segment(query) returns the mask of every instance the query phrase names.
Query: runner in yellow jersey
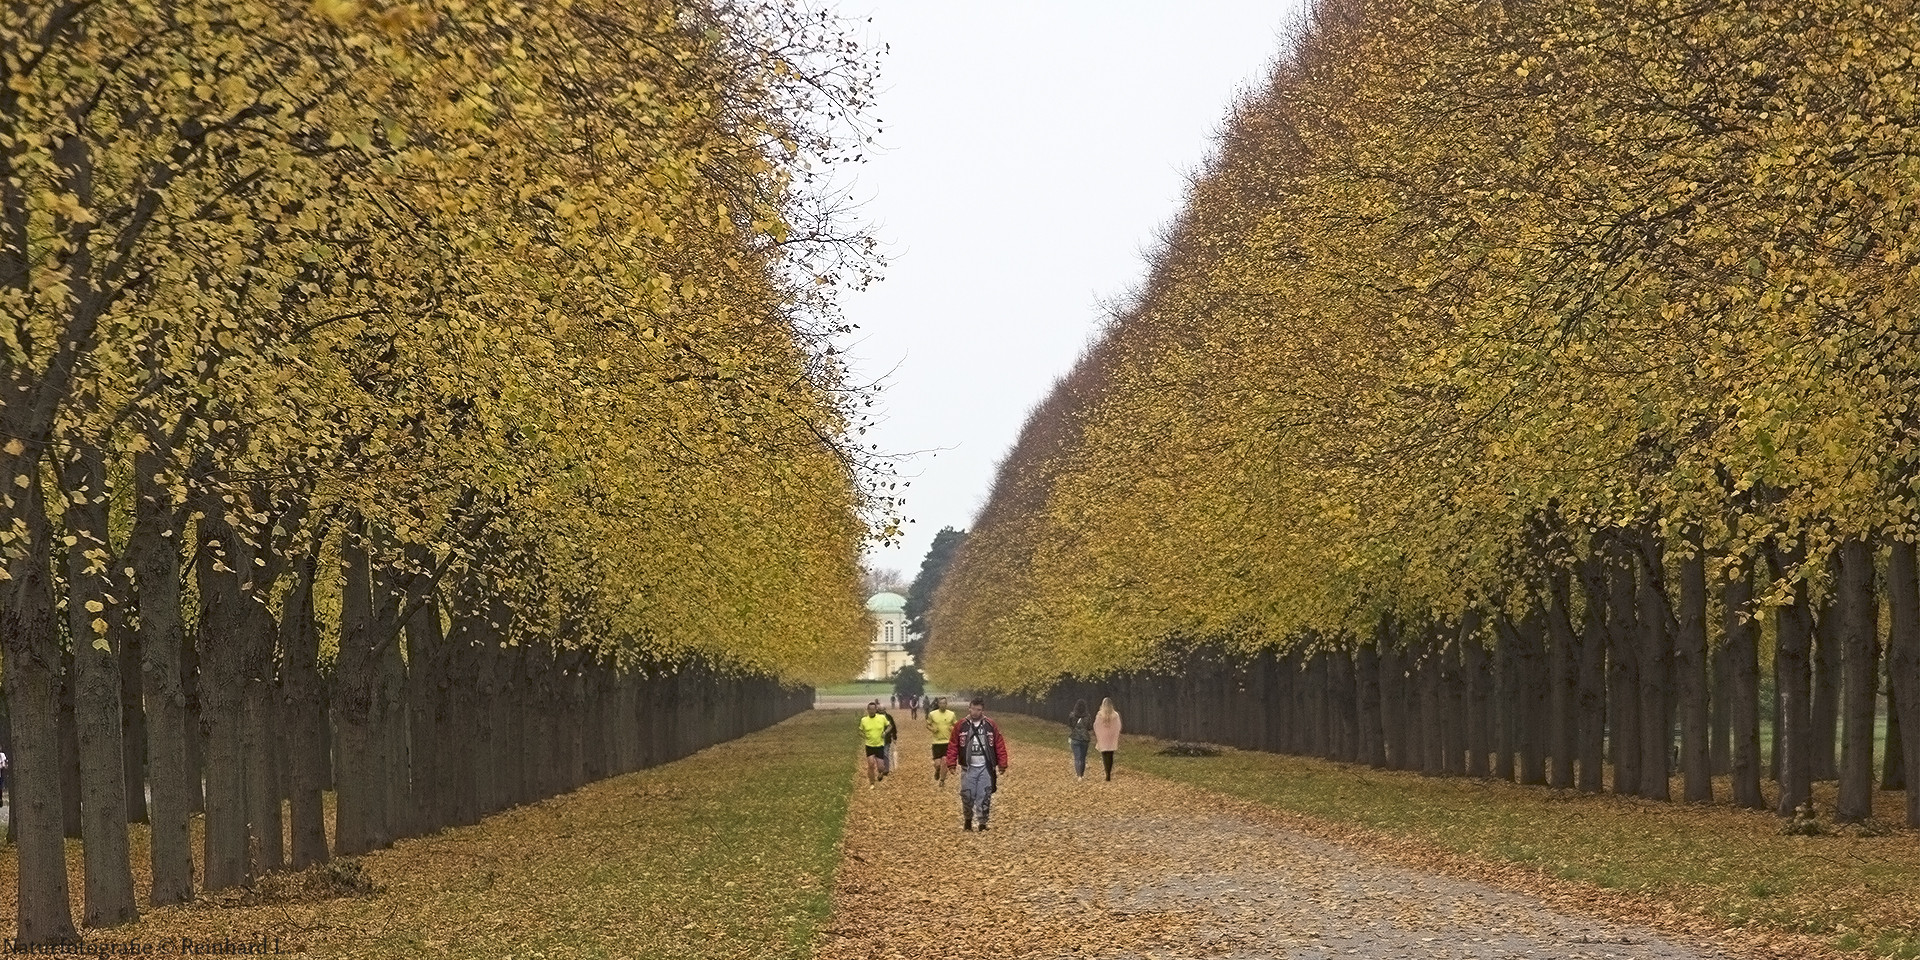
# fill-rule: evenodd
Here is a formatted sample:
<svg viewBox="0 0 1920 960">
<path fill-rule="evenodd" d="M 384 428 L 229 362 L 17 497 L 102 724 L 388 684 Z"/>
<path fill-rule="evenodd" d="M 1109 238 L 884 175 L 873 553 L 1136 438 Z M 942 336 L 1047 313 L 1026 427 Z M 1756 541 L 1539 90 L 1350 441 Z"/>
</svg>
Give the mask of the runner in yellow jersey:
<svg viewBox="0 0 1920 960">
<path fill-rule="evenodd" d="M 868 702 L 866 714 L 858 720 L 865 751 L 866 763 L 871 788 L 876 788 L 881 777 L 881 769 L 886 749 L 886 737 L 891 721 L 879 711 L 878 700 Z"/>
<path fill-rule="evenodd" d="M 927 711 L 926 726 L 932 738 L 932 757 L 934 764 L 934 776 L 937 784 L 943 786 L 946 776 L 945 757 L 953 728 L 957 720 L 955 713 L 947 708 L 944 698 L 936 698 L 933 702 L 933 708 Z"/>
</svg>

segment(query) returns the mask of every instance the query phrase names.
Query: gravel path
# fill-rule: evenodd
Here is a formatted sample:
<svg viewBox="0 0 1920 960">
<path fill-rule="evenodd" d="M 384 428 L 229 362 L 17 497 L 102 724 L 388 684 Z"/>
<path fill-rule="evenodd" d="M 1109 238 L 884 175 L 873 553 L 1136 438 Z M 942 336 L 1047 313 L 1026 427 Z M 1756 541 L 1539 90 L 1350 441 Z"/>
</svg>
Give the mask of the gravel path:
<svg viewBox="0 0 1920 960">
<path fill-rule="evenodd" d="M 1065 751 L 1014 741 L 988 834 L 962 832 L 956 785 L 934 788 L 928 751 L 915 736 L 901 745 L 901 768 L 875 790 L 860 781 L 851 807 L 834 914 L 819 960 L 941 956 L 1002 957 L 1360 958 L 1634 960 L 1724 960 L 1730 955 L 1601 919 L 1566 914 L 1529 897 L 1468 881 L 1398 867 L 1372 854 L 1291 833 L 1214 794 L 1123 770 L 1111 784 L 1092 777 L 1075 781 Z"/>
</svg>

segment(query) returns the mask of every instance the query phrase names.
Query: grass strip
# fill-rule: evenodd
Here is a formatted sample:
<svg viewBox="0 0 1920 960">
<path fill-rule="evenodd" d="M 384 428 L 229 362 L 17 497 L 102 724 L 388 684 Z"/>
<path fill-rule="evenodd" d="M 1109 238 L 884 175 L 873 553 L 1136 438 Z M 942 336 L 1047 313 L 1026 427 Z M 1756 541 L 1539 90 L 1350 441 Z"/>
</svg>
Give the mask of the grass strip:
<svg viewBox="0 0 1920 960">
<path fill-rule="evenodd" d="M 1915 833 L 1884 820 L 1815 836 L 1784 836 L 1779 819 L 1767 813 L 1714 805 L 1667 803 L 1460 778 L 1434 778 L 1312 759 L 1229 749 L 1209 758 L 1161 755 L 1168 741 L 1128 735 L 1118 756 L 1123 766 L 1330 824 L 1436 848 L 1451 854 L 1518 868 L 1523 872 L 1613 891 L 1730 929 L 1813 936 L 1842 951 L 1900 958 L 1920 957 L 1920 846 Z M 1009 738 L 1065 744 L 1065 727 L 1025 716 L 1002 716 Z M 1897 812 L 1883 801 L 1883 816 Z"/>
<path fill-rule="evenodd" d="M 852 737 L 848 715 L 810 711 L 774 727 L 670 764 L 592 784 L 573 793 L 502 813 L 477 825 L 398 843 L 392 848 L 301 875 L 274 878 L 253 891 L 213 895 L 189 905 L 152 911 L 134 926 L 87 933 L 89 945 L 157 945 L 159 956 L 180 955 L 179 943 L 268 942 L 280 955 L 369 958 L 791 958 L 808 958 L 832 908 L 832 890 L 851 784 Z M 363 876 L 379 892 L 342 896 Z"/>
</svg>

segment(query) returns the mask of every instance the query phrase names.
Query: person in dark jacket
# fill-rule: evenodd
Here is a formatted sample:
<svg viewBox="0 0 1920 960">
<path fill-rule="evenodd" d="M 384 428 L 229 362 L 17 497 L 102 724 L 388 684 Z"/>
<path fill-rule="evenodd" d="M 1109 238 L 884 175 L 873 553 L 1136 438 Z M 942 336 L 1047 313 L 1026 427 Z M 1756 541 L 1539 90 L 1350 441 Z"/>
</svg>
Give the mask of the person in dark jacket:
<svg viewBox="0 0 1920 960">
<path fill-rule="evenodd" d="M 963 829 L 973 831 L 976 820 L 981 831 L 987 830 L 993 794 L 997 791 L 998 777 L 1007 771 L 1008 753 L 1004 737 L 996 723 L 985 715 L 983 698 L 975 697 L 971 702 L 968 716 L 956 724 L 950 738 L 945 761 L 948 768 L 961 767 L 961 797 L 963 805 Z"/>
<path fill-rule="evenodd" d="M 1089 717 L 1085 700 L 1078 700 L 1068 720 L 1069 745 L 1072 756 L 1073 768 L 1077 780 L 1084 778 L 1091 738 L 1091 718 Z"/>
</svg>

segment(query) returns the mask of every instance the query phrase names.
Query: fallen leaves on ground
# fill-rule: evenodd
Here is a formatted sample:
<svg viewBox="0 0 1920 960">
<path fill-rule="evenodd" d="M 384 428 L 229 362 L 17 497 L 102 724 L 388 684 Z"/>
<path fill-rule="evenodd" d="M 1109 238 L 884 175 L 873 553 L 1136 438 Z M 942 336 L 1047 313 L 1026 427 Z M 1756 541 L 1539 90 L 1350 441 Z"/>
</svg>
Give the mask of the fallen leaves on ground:
<svg viewBox="0 0 1920 960">
<path fill-rule="evenodd" d="M 1897 956 L 1903 936 L 1920 938 L 1920 903 L 1904 893 L 1920 881 L 1920 853 L 1907 830 L 1891 836 L 1783 837 L 1771 815 L 1719 806 L 1693 806 L 1605 796 L 1584 796 L 1532 787 L 1375 770 L 1298 757 L 1225 749 L 1219 757 L 1191 759 L 1158 755 L 1167 741 L 1129 735 L 1121 754 L 1123 768 L 1165 776 L 1209 791 L 1221 808 L 1276 828 L 1366 851 L 1398 865 L 1445 874 L 1527 894 L 1557 908 L 1663 931 L 1695 941 L 1717 943 L 1734 957 L 1814 959 L 1848 956 L 1847 947 Z M 1001 719 L 1012 737 L 1064 739 L 1064 726 L 1012 715 Z"/>
<path fill-rule="evenodd" d="M 907 763 L 879 789 L 855 788 L 834 897 L 835 911 L 819 960 L 921 957 L 933 953 L 973 958 L 1322 956 L 1629 958 L 1696 960 L 1754 954 L 1718 952 L 1577 911 L 1553 909 L 1536 898 L 1469 881 L 1392 850 L 1351 845 L 1269 809 L 1123 768 L 1113 783 L 1071 776 L 1066 752 L 1036 745 L 1039 724 L 1008 722 L 1014 765 L 995 801 L 990 833 L 963 833 L 956 785 L 935 788 L 926 759 Z"/>
<path fill-rule="evenodd" d="M 501 813 L 478 825 L 405 841 L 357 860 L 377 893 L 341 896 L 342 884 L 321 876 L 275 877 L 256 890 L 206 895 L 193 904 L 151 911 L 132 927 L 84 932 L 91 945 L 271 940 L 282 955 L 322 958 L 619 958 L 637 960 L 804 958 L 830 908 L 829 892 L 846 805 L 846 734 L 840 717 L 810 712 L 768 730 L 703 751 L 678 762 L 592 784 L 569 794 Z"/>
</svg>

